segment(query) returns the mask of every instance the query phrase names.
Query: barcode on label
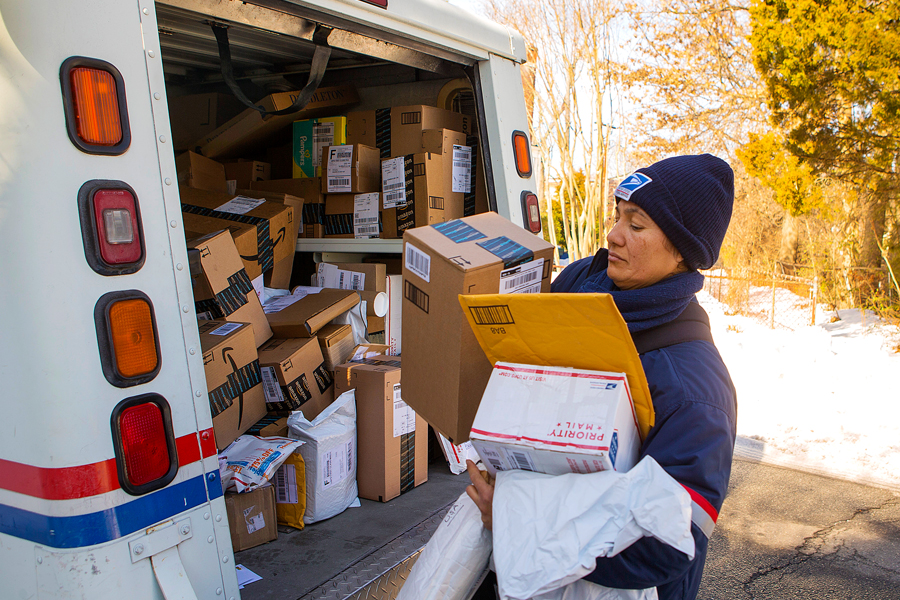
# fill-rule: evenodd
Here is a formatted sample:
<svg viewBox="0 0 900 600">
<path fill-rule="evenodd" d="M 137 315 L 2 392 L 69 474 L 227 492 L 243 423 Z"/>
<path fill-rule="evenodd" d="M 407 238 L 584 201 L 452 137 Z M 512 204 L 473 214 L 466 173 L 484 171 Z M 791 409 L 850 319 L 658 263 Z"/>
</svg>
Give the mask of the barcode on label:
<svg viewBox="0 0 900 600">
<path fill-rule="evenodd" d="M 497 325 L 514 324 L 513 317 L 507 305 L 496 305 L 498 306 L 469 307 L 474 320 L 477 325 Z"/>
<path fill-rule="evenodd" d="M 266 398 L 266 402 L 271 403 L 284 402 L 284 397 L 275 373 L 275 367 L 263 367 L 260 369 L 262 377 L 264 394 Z"/>
<path fill-rule="evenodd" d="M 406 244 L 406 268 L 427 282 L 430 282 L 430 264 L 431 258 L 425 253 L 408 243 Z"/>
<path fill-rule="evenodd" d="M 378 217 L 376 216 L 374 217 L 367 217 L 363 218 L 357 217 L 355 220 L 355 224 L 359 224 L 378 223 Z"/>
<path fill-rule="evenodd" d="M 400 189 L 399 191 L 387 193 L 384 194 L 384 200 L 385 208 L 389 208 L 393 207 L 396 203 L 401 203 L 405 204 L 406 200 L 406 194 L 405 189 Z"/>
<path fill-rule="evenodd" d="M 510 453 L 517 468 L 523 470 L 534 471 L 535 469 L 526 453 L 521 452 L 511 451 Z"/>
<path fill-rule="evenodd" d="M 343 159 L 344 160 L 352 158 L 352 150 L 338 150 L 335 154 L 335 158 L 339 159 L 339 160 Z"/>
<path fill-rule="evenodd" d="M 521 275 L 502 281 L 503 288 L 506 290 L 514 288 L 537 279 L 540 274 L 534 270 Z"/>
<path fill-rule="evenodd" d="M 452 166 L 459 168 L 464 168 L 464 169 L 469 167 L 469 163 L 467 162 L 458 161 L 454 161 Z"/>
<path fill-rule="evenodd" d="M 390 191 L 405 188 L 405 182 L 399 182 L 385 185 L 383 191 L 386 193 Z"/>
<path fill-rule="evenodd" d="M 228 323 L 210 332 L 209 331 L 210 335 L 225 336 L 240 328 L 243 325 L 239 323 Z"/>
<path fill-rule="evenodd" d="M 327 487 L 332 484 L 333 476 L 333 456 L 330 452 L 325 455 L 323 474 L 323 488 Z"/>
<path fill-rule="evenodd" d="M 372 235 L 378 233 L 378 225 L 372 225 L 358 226 L 358 224 L 355 228 L 355 235 Z"/>
<path fill-rule="evenodd" d="M 350 178 L 329 178 L 328 183 L 329 181 L 329 186 L 350 186 Z"/>
<path fill-rule="evenodd" d="M 297 504 L 299 500 L 297 490 L 296 475 L 296 471 L 293 464 L 285 464 L 275 473 L 275 481 L 276 503 L 285 504 Z"/>
</svg>

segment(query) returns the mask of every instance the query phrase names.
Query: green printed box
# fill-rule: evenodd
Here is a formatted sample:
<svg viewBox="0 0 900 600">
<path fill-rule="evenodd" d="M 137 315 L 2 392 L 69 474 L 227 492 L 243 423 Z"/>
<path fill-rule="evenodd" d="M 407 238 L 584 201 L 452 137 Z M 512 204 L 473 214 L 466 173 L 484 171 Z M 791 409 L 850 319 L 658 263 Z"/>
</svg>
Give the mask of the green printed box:
<svg viewBox="0 0 900 600">
<path fill-rule="evenodd" d="M 307 178 L 321 176 L 321 164 L 322 148 L 331 145 L 341 145 L 346 144 L 347 119 L 343 116 L 302 120 L 293 122 L 293 178 Z"/>
</svg>

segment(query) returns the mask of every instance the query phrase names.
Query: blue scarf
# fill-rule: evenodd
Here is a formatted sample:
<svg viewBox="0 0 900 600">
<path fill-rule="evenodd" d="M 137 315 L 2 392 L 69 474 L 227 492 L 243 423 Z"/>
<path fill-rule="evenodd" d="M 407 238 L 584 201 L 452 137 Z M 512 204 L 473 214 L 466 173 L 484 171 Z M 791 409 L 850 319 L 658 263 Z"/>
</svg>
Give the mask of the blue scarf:
<svg viewBox="0 0 900 600">
<path fill-rule="evenodd" d="M 678 274 L 662 280 L 648 287 L 631 290 L 620 290 L 607 275 L 607 271 L 603 270 L 585 280 L 577 292 L 584 293 L 606 293 L 610 294 L 628 326 L 629 331 L 633 333 L 661 325 L 677 318 L 694 298 L 694 294 L 702 289 L 704 276 L 695 270 Z"/>
</svg>

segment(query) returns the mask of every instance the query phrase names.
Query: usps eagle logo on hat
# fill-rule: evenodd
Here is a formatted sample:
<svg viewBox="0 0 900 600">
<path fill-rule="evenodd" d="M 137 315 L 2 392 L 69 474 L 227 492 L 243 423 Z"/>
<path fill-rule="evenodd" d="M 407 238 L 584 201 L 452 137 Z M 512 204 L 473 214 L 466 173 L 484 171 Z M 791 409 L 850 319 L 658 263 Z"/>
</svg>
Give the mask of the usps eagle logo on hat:
<svg viewBox="0 0 900 600">
<path fill-rule="evenodd" d="M 615 190 L 614 196 L 622 200 L 629 201 L 632 194 L 642 187 L 652 182 L 651 178 L 640 172 L 635 172 L 624 179 Z"/>
</svg>

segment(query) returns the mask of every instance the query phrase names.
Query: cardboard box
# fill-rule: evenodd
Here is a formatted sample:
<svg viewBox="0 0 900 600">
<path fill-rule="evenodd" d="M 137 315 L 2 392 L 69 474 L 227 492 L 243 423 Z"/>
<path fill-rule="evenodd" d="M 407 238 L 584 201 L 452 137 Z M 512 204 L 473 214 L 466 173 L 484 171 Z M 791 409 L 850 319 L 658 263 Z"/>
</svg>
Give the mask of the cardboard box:
<svg viewBox="0 0 900 600">
<path fill-rule="evenodd" d="M 252 491 L 237 494 L 229 492 L 225 494 L 225 505 L 231 533 L 232 546 L 235 552 L 248 549 L 277 539 L 278 535 L 276 517 L 275 494 L 273 486 L 268 484 Z"/>
<path fill-rule="evenodd" d="M 285 115 L 271 115 L 264 116 L 256 110 L 248 108 L 213 131 L 197 139 L 190 147 L 199 146 L 203 155 L 212 158 L 236 157 L 247 154 L 252 150 L 272 143 L 273 137 L 290 127 L 293 122 L 299 118 L 308 118 L 340 112 L 341 108 L 353 105 L 359 101 L 355 88 L 351 86 L 334 86 L 332 87 L 320 87 L 303 110 Z M 256 103 L 267 111 L 276 111 L 288 108 L 292 105 L 299 92 L 279 92 L 265 97 Z"/>
<path fill-rule="evenodd" d="M 223 193 L 227 193 L 226 172 L 223 164 L 193 152 L 186 152 L 176 158 L 177 177 L 179 184 L 191 188 Z"/>
<path fill-rule="evenodd" d="M 245 433 L 249 435 L 255 435 L 261 437 L 288 437 L 287 417 L 283 417 L 276 415 L 267 415 L 248 429 Z"/>
<path fill-rule="evenodd" d="M 348 362 L 358 362 L 364 359 L 371 358 L 381 355 L 390 355 L 390 350 L 389 346 L 382 344 L 369 343 L 357 345 L 354 349 L 351 357 Z"/>
<path fill-rule="evenodd" d="M 490 374 L 491 367 L 463 315 L 458 298 L 458 294 L 485 294 L 503 292 L 549 292 L 552 249 L 550 244 L 495 213 L 486 213 L 429 227 L 408 230 L 404 239 L 403 300 L 402 320 L 403 348 L 406 364 L 405 398 L 432 426 L 457 445 L 466 441 L 483 391 Z M 495 319 L 498 329 L 504 326 L 504 314 L 494 315 L 487 310 L 484 319 Z"/>
<path fill-rule="evenodd" d="M 326 368 L 318 341 L 314 338 L 300 338 L 284 339 L 274 338 L 259 348 L 259 363 L 263 382 L 267 408 L 270 413 L 289 413 L 294 410 L 302 410 L 308 419 L 312 419 L 334 400 L 333 376 Z"/>
<path fill-rule="evenodd" d="M 278 203 L 238 197 L 179 186 L 186 234 L 203 235 L 222 229 L 229 229 L 251 280 L 274 267 L 276 263 L 295 253 L 298 223 L 292 207 Z"/>
<path fill-rule="evenodd" d="M 198 325 L 211 412 L 217 447 L 221 451 L 263 417 L 266 413 L 265 401 L 253 329 L 250 324 L 219 321 L 200 321 Z"/>
<path fill-rule="evenodd" d="M 215 319 L 222 319 L 229 322 L 248 323 L 253 324 L 253 332 L 256 348 L 273 335 L 260 302 L 229 232 L 221 231 L 205 236 L 190 240 L 187 244 L 188 249 L 197 249 L 200 253 L 202 274 L 192 280 L 197 311 Z"/>
<path fill-rule="evenodd" d="M 326 370 L 334 372 L 336 366 L 348 361 L 353 354 L 354 346 L 354 339 L 351 326 L 349 325 L 328 324 L 321 328 L 316 335 L 322 352 Z"/>
<path fill-rule="evenodd" d="M 369 239 L 382 237 L 381 196 L 379 192 L 357 194 L 326 194 L 324 221 L 324 237 L 329 238 Z"/>
<path fill-rule="evenodd" d="M 348 112 L 347 117 L 347 142 L 353 144 L 363 144 L 378 147 L 381 159 L 397 156 L 421 152 L 421 132 L 427 129 L 448 129 L 465 133 L 474 133 L 474 122 L 466 115 L 430 106 L 414 105 L 365 111 Z"/>
<path fill-rule="evenodd" d="M 358 304 L 359 296 L 355 291 L 331 289 L 322 289 L 321 291 L 304 295 L 296 294 L 275 299 L 267 303 L 264 311 L 276 338 L 313 337 L 320 328 Z"/>
<path fill-rule="evenodd" d="M 441 223 L 447 220 L 445 210 L 447 201 L 443 175 L 443 156 L 435 154 L 420 153 L 389 159 L 383 162 L 383 173 L 384 189 L 382 206 L 383 234 L 385 238 L 402 238 L 404 232 L 412 228 Z M 458 200 L 463 202 L 460 194 Z"/>
<path fill-rule="evenodd" d="M 463 133 L 445 129 L 423 130 L 422 135 L 422 151 L 441 155 L 441 161 L 443 168 L 443 181 L 445 188 L 443 196 L 445 200 L 445 220 L 466 217 L 465 210 L 467 195 L 471 195 L 474 200 L 475 170 L 474 158 L 477 149 L 467 145 L 467 136 Z"/>
<path fill-rule="evenodd" d="M 293 125 L 293 177 L 300 178 L 319 177 L 322 173 L 321 167 L 322 149 L 327 146 L 346 144 L 346 117 L 339 116 L 295 121 Z"/>
<path fill-rule="evenodd" d="M 326 146 L 322 151 L 322 160 L 321 191 L 326 194 L 357 194 L 381 191 L 381 159 L 377 148 L 361 144 L 346 144 L 337 146 Z"/>
<path fill-rule="evenodd" d="M 226 179 L 236 181 L 235 185 L 236 189 L 249 189 L 251 182 L 269 180 L 271 173 L 271 164 L 259 161 L 239 160 L 237 161 L 228 161 L 224 163 Z"/>
<path fill-rule="evenodd" d="M 357 480 L 360 497 L 385 502 L 427 481 L 428 443 L 427 423 L 403 401 L 401 390 L 401 361 L 399 357 L 379 356 L 360 362 L 338 365 L 335 374 L 335 393 L 339 394 L 351 389 L 356 389 L 358 456 Z"/>
<path fill-rule="evenodd" d="M 320 238 L 324 236 L 325 195 L 321 191 L 321 178 L 304 178 L 302 179 L 284 179 L 255 182 L 251 183 L 251 190 L 257 190 L 286 193 L 304 200 L 302 216 L 302 228 L 299 237 L 312 238 Z"/>
<path fill-rule="evenodd" d="M 592 473 L 607 470 L 626 472 L 637 463 L 641 446 L 637 419 L 626 374 L 496 362 L 472 426 L 471 440 L 491 475 L 503 470 L 522 469 L 554 475 L 570 473 Z"/>
<path fill-rule="evenodd" d="M 169 96 L 167 100 L 171 125 L 173 146 L 176 152 L 192 149 L 191 143 L 204 136 L 238 114 L 246 108 L 233 94 L 203 93 L 177 97 Z"/>
</svg>

